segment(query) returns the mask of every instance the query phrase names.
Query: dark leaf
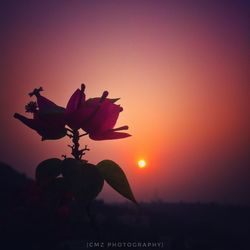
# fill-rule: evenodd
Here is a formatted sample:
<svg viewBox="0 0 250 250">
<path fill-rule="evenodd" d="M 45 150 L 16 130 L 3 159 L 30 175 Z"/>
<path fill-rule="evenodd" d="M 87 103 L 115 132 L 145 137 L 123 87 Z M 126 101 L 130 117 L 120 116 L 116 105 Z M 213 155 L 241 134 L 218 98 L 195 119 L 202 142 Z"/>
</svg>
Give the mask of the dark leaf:
<svg viewBox="0 0 250 250">
<path fill-rule="evenodd" d="M 63 176 L 66 180 L 70 180 L 75 177 L 80 175 L 81 171 L 82 165 L 81 161 L 77 160 L 73 158 L 67 158 L 62 161 L 62 174 Z"/>
<path fill-rule="evenodd" d="M 123 196 L 132 201 L 136 203 L 137 203 L 133 194 L 126 176 L 122 169 L 114 162 L 110 160 L 103 160 L 97 164 L 97 167 L 103 177 L 110 186 Z"/>
<path fill-rule="evenodd" d="M 67 190 L 66 184 L 64 178 L 60 177 L 59 177 L 55 179 L 54 179 L 48 186 L 44 191 L 45 198 L 46 198 L 48 202 L 52 205 L 54 204 L 56 206 L 60 204 L 60 203 L 63 199 Z"/>
<path fill-rule="evenodd" d="M 36 170 L 36 180 L 40 186 L 44 187 L 49 185 L 55 178 L 61 174 L 61 166 L 62 162 L 60 159 L 56 158 L 52 158 L 41 162 L 37 167 Z"/>
<path fill-rule="evenodd" d="M 87 203 L 92 200 L 95 199 L 102 189 L 104 184 L 104 180 L 100 173 L 99 172 L 96 166 L 91 164 L 83 164 L 82 170 L 81 181 L 81 185 L 80 189 L 76 195 L 76 198 L 81 201 L 85 203 Z"/>
<path fill-rule="evenodd" d="M 87 163 L 83 161 L 78 160 L 71 158 L 66 158 L 62 164 L 62 174 L 66 181 L 68 188 L 74 195 L 76 199 L 82 202 L 86 203 L 92 200 L 99 194 L 102 189 L 104 181 L 96 166 Z"/>
</svg>

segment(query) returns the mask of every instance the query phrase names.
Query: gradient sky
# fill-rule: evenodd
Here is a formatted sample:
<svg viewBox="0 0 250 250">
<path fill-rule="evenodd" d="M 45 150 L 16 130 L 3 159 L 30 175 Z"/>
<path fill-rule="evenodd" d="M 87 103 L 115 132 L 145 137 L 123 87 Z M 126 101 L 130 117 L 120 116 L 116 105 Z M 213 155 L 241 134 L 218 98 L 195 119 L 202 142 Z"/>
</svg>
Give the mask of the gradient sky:
<svg viewBox="0 0 250 250">
<path fill-rule="evenodd" d="M 82 145 L 88 144 L 91 150 L 86 157 L 90 162 L 97 163 L 103 159 L 112 159 L 121 165 L 128 177 L 138 201 L 161 199 L 169 201 L 213 201 L 243 203 L 250 203 L 246 190 L 250 188 L 249 175 L 250 160 L 249 71 L 249 5 L 244 1 L 123 1 L 85 1 L 6 1 L 1 7 L 1 81 L 0 102 L 1 106 L 0 159 L 33 178 L 36 164 L 47 158 L 58 157 L 65 153 L 69 156 L 68 139 L 41 142 L 38 135 L 13 118 L 15 112 L 24 113 L 24 106 L 30 99 L 27 94 L 35 87 L 42 86 L 45 90 L 42 94 L 64 107 L 72 93 L 83 82 L 87 85 L 86 92 L 88 97 L 100 96 L 104 90 L 108 90 L 111 97 L 121 97 L 120 103 L 124 109 L 119 118 L 117 125 L 129 125 L 129 131 L 133 136 L 123 140 L 96 142 L 85 138 L 81 141 Z M 106 186 L 101 197 L 108 201 L 121 201 L 124 199 Z M 145 169 L 139 169 L 136 163 L 139 158 L 143 158 L 149 163 Z"/>
</svg>

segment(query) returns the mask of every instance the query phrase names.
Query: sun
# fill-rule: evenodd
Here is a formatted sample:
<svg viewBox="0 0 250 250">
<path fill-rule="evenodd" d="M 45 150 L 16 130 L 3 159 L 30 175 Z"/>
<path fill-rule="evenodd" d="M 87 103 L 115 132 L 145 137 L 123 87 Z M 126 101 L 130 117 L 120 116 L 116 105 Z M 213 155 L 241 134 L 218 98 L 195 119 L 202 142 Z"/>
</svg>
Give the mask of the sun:
<svg viewBox="0 0 250 250">
<path fill-rule="evenodd" d="M 146 165 L 146 161 L 144 159 L 140 159 L 137 164 L 138 164 L 139 169 L 140 168 L 144 168 Z"/>
</svg>

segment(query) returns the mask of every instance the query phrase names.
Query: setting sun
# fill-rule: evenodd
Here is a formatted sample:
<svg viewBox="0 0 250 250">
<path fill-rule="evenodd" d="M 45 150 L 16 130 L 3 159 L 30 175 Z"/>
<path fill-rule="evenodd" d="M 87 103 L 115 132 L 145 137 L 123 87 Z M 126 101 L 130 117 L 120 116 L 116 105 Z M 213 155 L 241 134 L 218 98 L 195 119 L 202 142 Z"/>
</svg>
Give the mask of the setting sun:
<svg viewBox="0 0 250 250">
<path fill-rule="evenodd" d="M 140 168 L 144 168 L 146 165 L 146 161 L 142 159 L 138 161 L 138 167 Z"/>
</svg>

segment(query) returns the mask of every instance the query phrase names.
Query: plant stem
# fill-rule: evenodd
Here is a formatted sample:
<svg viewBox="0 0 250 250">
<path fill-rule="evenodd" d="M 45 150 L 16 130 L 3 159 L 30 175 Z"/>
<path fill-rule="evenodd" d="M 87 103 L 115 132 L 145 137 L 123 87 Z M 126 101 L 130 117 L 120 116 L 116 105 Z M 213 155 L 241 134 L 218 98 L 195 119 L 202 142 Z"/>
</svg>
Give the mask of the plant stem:
<svg viewBox="0 0 250 250">
<path fill-rule="evenodd" d="M 79 140 L 79 134 L 78 130 L 73 130 L 72 137 L 73 146 L 72 147 L 72 153 L 71 153 L 74 157 L 75 159 L 80 160 L 81 158 L 81 150 L 79 150 L 79 145 L 80 147 Z"/>
<path fill-rule="evenodd" d="M 87 133 L 82 135 L 80 135 L 78 130 L 71 130 L 73 131 L 69 131 L 73 134 L 68 136 L 71 138 L 72 138 L 73 145 L 68 146 L 72 149 L 71 153 L 75 159 L 79 160 L 81 159 L 83 155 L 85 155 L 84 151 L 89 151 L 89 149 L 86 144 L 85 147 L 83 149 L 79 149 L 80 145 L 79 143 L 80 137 L 85 136 L 83 135 L 87 135 Z"/>
</svg>

